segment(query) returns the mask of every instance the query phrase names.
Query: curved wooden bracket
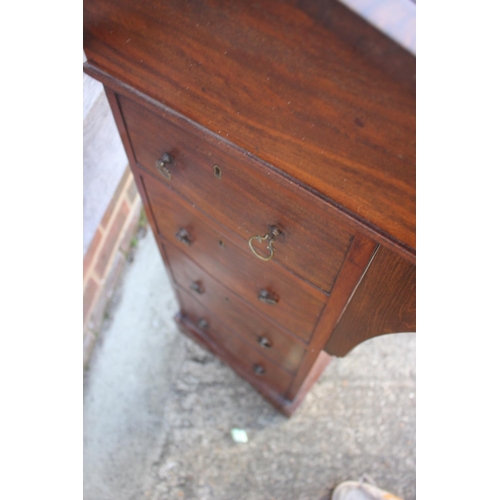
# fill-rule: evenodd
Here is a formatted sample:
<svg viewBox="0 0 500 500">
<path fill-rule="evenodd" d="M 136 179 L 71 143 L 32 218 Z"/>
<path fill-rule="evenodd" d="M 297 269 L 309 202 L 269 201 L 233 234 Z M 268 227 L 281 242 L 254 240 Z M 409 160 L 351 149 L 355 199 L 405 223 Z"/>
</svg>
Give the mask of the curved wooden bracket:
<svg viewBox="0 0 500 500">
<path fill-rule="evenodd" d="M 343 357 L 356 346 L 364 341 L 377 336 L 393 333 L 412 332 L 416 330 L 416 268 L 414 264 L 410 263 L 386 248 L 380 247 L 370 266 L 338 322 L 324 349 L 328 354 Z"/>
</svg>

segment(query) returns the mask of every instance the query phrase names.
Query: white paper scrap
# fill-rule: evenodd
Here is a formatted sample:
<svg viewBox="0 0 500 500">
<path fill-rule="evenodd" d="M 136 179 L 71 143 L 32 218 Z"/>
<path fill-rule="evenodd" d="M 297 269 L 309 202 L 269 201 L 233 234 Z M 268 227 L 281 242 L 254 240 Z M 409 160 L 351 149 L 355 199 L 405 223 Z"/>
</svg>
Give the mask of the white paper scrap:
<svg viewBox="0 0 500 500">
<path fill-rule="evenodd" d="M 232 438 L 235 442 L 240 443 L 247 443 L 248 441 L 248 437 L 246 432 L 244 429 L 232 428 L 231 431 Z"/>
</svg>

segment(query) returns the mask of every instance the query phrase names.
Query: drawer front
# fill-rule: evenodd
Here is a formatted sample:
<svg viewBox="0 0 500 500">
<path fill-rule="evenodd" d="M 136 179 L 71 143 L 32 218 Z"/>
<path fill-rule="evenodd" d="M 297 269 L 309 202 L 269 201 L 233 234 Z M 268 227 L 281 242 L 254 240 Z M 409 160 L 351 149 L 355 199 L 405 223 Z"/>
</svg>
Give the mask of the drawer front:
<svg viewBox="0 0 500 500">
<path fill-rule="evenodd" d="M 278 227 L 281 232 L 276 241 L 274 259 L 288 269 L 326 292 L 330 291 L 346 255 L 353 233 L 342 221 L 342 217 L 333 207 L 239 150 L 207 132 L 203 132 L 186 122 L 168 115 L 166 120 L 121 96 L 120 101 L 129 136 L 138 165 L 166 183 L 204 212 L 247 241 L 254 236 L 265 236 L 270 225 Z M 165 153 L 169 153 L 172 163 L 164 162 L 164 166 L 170 173 L 172 179 L 168 180 L 156 169 L 156 163 Z M 255 238 L 256 251 L 265 256 L 271 254 L 264 244 L 259 244 Z M 298 158 L 298 162 L 307 162 L 307 158 Z"/>
<path fill-rule="evenodd" d="M 291 274 L 275 262 L 262 262 L 251 255 L 245 242 L 236 238 L 229 232 L 204 216 L 173 192 L 155 181 L 143 176 L 143 180 L 159 235 L 172 243 L 183 251 L 209 274 L 266 315 L 305 341 L 309 340 L 316 322 L 320 315 L 327 297 L 320 291 Z"/>
<path fill-rule="evenodd" d="M 194 324 L 198 325 L 200 329 L 226 351 L 230 353 L 239 360 L 239 365 L 249 377 L 258 379 L 273 388 L 279 393 L 284 395 L 289 387 L 293 377 L 286 371 L 269 360 L 256 350 L 236 335 L 230 333 L 222 323 L 216 316 L 201 305 L 188 294 L 182 290 L 179 290 L 182 314 L 187 316 Z"/>
<path fill-rule="evenodd" d="M 168 256 L 175 282 L 206 308 L 218 317 L 231 332 L 239 334 L 242 338 L 260 352 L 261 354 L 293 374 L 297 369 L 305 352 L 304 347 L 299 341 L 292 339 L 290 335 L 252 309 L 241 299 L 210 276 L 173 245 L 162 243 L 163 248 Z"/>
</svg>

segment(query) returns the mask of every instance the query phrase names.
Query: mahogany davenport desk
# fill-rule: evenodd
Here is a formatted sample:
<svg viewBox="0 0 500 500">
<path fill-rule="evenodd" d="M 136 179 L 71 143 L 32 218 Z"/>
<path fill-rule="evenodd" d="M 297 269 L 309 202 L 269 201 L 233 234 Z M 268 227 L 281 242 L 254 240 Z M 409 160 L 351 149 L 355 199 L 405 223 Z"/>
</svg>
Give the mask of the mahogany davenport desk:
<svg viewBox="0 0 500 500">
<path fill-rule="evenodd" d="M 84 71 L 103 82 L 156 240 L 175 287 L 181 310 L 177 317 L 181 330 L 211 349 L 285 414 L 291 415 L 333 355 L 342 356 L 360 342 L 380 334 L 415 330 L 415 58 L 335 1 L 316 0 L 300 1 L 189 0 L 84 0 L 84 48 L 87 58 Z"/>
</svg>

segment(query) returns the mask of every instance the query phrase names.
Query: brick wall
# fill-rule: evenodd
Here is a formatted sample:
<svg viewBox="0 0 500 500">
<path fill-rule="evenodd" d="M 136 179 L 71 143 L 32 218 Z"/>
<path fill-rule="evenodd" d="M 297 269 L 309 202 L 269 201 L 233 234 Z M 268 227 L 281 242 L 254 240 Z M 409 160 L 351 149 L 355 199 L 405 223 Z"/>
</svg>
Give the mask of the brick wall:
<svg viewBox="0 0 500 500">
<path fill-rule="evenodd" d="M 109 301 L 117 284 L 125 263 L 134 236 L 138 227 L 142 207 L 134 180 L 129 168 L 127 167 L 112 198 L 83 259 L 83 366 L 87 365 L 100 330 Z"/>
</svg>

